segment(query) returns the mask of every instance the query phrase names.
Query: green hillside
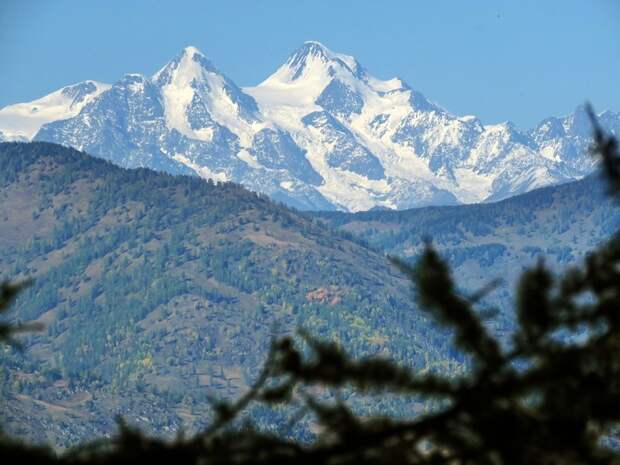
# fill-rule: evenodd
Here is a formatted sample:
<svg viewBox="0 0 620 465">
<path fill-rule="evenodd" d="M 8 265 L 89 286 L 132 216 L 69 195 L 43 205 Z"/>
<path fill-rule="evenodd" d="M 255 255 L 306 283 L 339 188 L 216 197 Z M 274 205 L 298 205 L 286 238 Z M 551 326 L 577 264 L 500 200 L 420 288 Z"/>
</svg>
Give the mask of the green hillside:
<svg viewBox="0 0 620 465">
<path fill-rule="evenodd" d="M 303 327 L 319 337 L 342 342 L 355 355 L 380 354 L 419 368 L 450 371 L 448 338 L 420 314 L 412 310 L 409 285 L 384 257 L 345 233 L 332 231 L 319 221 L 301 215 L 231 183 L 216 184 L 193 177 L 176 177 L 144 169 L 126 170 L 74 150 L 47 143 L 0 143 L 0 270 L 2 279 L 33 279 L 33 283 L 21 296 L 13 313 L 17 321 L 38 320 L 47 326 L 44 332 L 23 337 L 25 351 L 5 347 L 0 379 L 3 405 L 1 423 L 10 434 L 63 446 L 114 431 L 116 414 L 147 431 L 171 435 L 182 426 L 191 431 L 208 422 L 210 398 L 239 396 L 252 383 L 265 357 L 271 338 Z M 277 428 L 277 415 L 261 411 L 256 421 Z M 385 402 L 367 408 L 391 408 Z"/>
<path fill-rule="evenodd" d="M 336 212 L 314 213 L 311 217 L 320 219 L 335 228 L 354 234 L 376 249 L 400 257 L 413 258 L 420 252 L 425 238 L 431 239 L 435 247 L 449 262 L 456 277 L 464 292 L 471 292 L 483 287 L 493 280 L 500 279 L 496 289 L 487 296 L 484 303 L 500 310 L 499 315 L 487 323 L 499 333 L 508 336 L 513 328 L 512 311 L 517 279 L 524 268 L 542 259 L 555 270 L 562 270 L 571 264 L 575 264 L 620 227 L 620 209 L 617 203 L 605 193 L 605 185 L 596 174 L 580 181 L 541 189 L 496 203 L 442 207 L 433 207 L 401 211 L 372 211 L 353 214 Z"/>
</svg>

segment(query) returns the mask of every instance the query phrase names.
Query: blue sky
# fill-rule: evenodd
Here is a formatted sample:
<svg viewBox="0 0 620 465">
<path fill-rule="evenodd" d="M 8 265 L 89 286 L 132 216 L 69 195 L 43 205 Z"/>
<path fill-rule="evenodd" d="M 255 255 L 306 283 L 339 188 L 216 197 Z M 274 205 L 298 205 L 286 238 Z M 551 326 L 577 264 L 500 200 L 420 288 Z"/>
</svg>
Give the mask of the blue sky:
<svg viewBox="0 0 620 465">
<path fill-rule="evenodd" d="M 113 82 L 128 72 L 153 73 L 187 45 L 196 45 L 226 74 L 241 86 L 257 84 L 280 65 L 290 53 L 306 40 L 318 40 L 333 50 L 353 55 L 373 74 L 384 79 L 397 75 L 428 97 L 456 114 L 477 114 L 486 124 L 510 119 L 522 127 L 530 127 L 546 116 L 567 114 L 587 98 L 599 109 L 620 110 L 620 0 L 502 0 L 364 1 L 332 0 L 242 1 L 176 0 L 171 2 L 138 0 L 77 1 L 59 0 L 0 0 L 0 105 L 31 100 L 67 84 L 87 79 Z"/>
</svg>

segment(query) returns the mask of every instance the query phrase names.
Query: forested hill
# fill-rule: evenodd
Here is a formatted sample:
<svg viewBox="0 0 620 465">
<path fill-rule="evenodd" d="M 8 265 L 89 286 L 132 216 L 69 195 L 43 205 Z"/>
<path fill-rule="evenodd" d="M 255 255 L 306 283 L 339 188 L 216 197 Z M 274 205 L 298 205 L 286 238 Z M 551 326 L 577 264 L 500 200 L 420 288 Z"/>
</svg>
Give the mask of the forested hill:
<svg viewBox="0 0 620 465">
<path fill-rule="evenodd" d="M 558 270 L 580 261 L 586 254 L 620 227 L 620 206 L 605 193 L 605 185 L 598 175 L 592 175 L 580 181 L 540 189 L 496 203 L 443 207 L 432 207 L 400 211 L 373 211 L 358 213 L 323 212 L 311 214 L 332 226 L 362 238 L 375 248 L 400 257 L 414 257 L 420 249 L 424 238 L 429 238 L 441 253 L 451 264 L 458 282 L 467 290 L 476 290 L 497 278 L 501 279 L 500 286 L 488 295 L 486 302 L 500 310 L 499 317 L 489 322 L 500 333 L 509 333 L 512 328 L 512 304 L 518 277 L 525 266 L 534 264 L 541 258 Z"/>
<path fill-rule="evenodd" d="M 18 321 L 39 320 L 47 326 L 44 332 L 23 337 L 26 350 L 5 349 L 0 382 L 3 402 L 1 424 L 10 434 L 63 446 L 114 431 L 116 414 L 147 431 L 172 435 L 182 425 L 191 431 L 208 421 L 210 398 L 239 396 L 256 377 L 272 337 L 302 326 L 319 337 L 342 342 L 354 355 L 381 354 L 420 367 L 445 368 L 447 338 L 417 312 L 411 310 L 409 286 L 384 257 L 328 227 L 233 184 L 216 184 L 194 177 L 172 176 L 143 169 L 126 170 L 72 149 L 45 143 L 0 143 L 0 270 L 2 279 L 33 278 L 33 283 L 21 296 L 13 314 Z M 255 420 L 266 427 L 277 428 L 281 421 L 276 413 L 255 412 Z M 391 408 L 385 399 L 380 407 Z"/>
</svg>

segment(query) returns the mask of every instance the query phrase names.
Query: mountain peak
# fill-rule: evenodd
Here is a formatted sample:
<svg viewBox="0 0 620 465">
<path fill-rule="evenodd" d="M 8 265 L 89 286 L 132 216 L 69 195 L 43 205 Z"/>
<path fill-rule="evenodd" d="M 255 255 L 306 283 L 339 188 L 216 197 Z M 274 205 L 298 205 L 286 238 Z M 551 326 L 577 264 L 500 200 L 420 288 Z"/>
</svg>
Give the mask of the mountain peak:
<svg viewBox="0 0 620 465">
<path fill-rule="evenodd" d="M 191 45 L 185 46 L 180 55 L 184 56 L 188 56 L 192 59 L 195 55 L 199 55 L 201 57 L 206 58 L 206 57 L 203 52 L 196 47 Z"/>
<path fill-rule="evenodd" d="M 288 61 L 291 62 L 297 59 L 298 60 L 311 56 L 319 57 L 326 62 L 341 59 L 341 55 L 333 52 L 330 49 L 320 42 L 312 40 L 311 41 L 307 41 L 300 47 L 289 57 Z M 352 57 L 348 57 L 346 58 L 353 59 Z"/>
<path fill-rule="evenodd" d="M 215 67 L 201 51 L 196 46 L 186 46 L 173 60 L 169 62 L 152 76 L 152 81 L 160 85 L 167 85 L 172 81 L 174 75 L 186 76 L 189 80 L 200 77 L 201 70 L 219 74 Z"/>
<path fill-rule="evenodd" d="M 321 43 L 321 42 L 314 40 L 308 40 L 304 42 L 304 45 L 315 45 L 326 49 L 328 48 Z"/>
<path fill-rule="evenodd" d="M 362 72 L 362 68 L 354 57 L 347 55 L 334 52 L 318 41 L 307 41 L 289 57 L 285 65 L 289 69 L 291 82 L 297 80 L 309 70 L 316 68 L 326 69 L 331 76 L 337 71 L 333 68 L 339 68 L 349 72 L 357 77 Z"/>
<path fill-rule="evenodd" d="M 320 42 L 314 40 L 310 40 L 304 42 L 301 47 L 294 51 L 292 55 L 303 54 L 310 54 L 323 55 L 327 58 L 334 53 L 326 46 Z"/>
<path fill-rule="evenodd" d="M 327 53 L 332 53 L 325 45 L 318 41 L 313 40 L 309 40 L 304 42 L 303 46 L 300 48 L 314 48 L 319 49 Z"/>
<path fill-rule="evenodd" d="M 13 104 L 0 109 L 0 128 L 5 140 L 31 140 L 44 124 L 73 117 L 79 113 L 82 108 L 112 86 L 96 81 L 88 80 L 67 86 L 33 101 L 26 103 Z"/>
</svg>

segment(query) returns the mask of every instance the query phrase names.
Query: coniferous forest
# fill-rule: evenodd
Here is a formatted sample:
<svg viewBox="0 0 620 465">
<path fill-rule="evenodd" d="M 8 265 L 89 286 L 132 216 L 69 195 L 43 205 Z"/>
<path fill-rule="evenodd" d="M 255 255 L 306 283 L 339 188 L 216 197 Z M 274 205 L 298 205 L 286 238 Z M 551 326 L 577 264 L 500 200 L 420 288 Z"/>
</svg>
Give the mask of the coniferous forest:
<svg viewBox="0 0 620 465">
<path fill-rule="evenodd" d="M 6 397 L 3 425 L 39 443 L 49 442 L 66 447 L 116 431 L 115 415 L 131 418 L 142 430 L 171 437 L 182 427 L 194 432 L 204 427 L 213 415 L 209 398 L 236 399 L 256 380 L 273 338 L 303 327 L 316 336 L 344 344 L 354 353 L 383 355 L 415 366 L 450 371 L 463 364 L 457 353 L 452 354 L 446 333 L 423 314 L 410 313 L 408 281 L 378 252 L 367 247 L 348 233 L 326 228 L 320 223 L 233 184 L 215 184 L 193 177 L 177 177 L 148 170 L 126 170 L 74 150 L 51 144 L 0 144 L 0 169 L 6 220 L 1 223 L 2 267 L 8 280 L 33 279 L 17 299 L 12 316 L 17 321 L 40 321 L 47 330 L 22 337 L 25 350 L 8 348 L 5 356 L 11 368 L 3 371 L 2 384 Z M 286 416 L 262 411 L 255 415 L 270 430 L 287 429 Z M 394 412 L 401 408 L 396 398 L 389 407 Z"/>
</svg>

